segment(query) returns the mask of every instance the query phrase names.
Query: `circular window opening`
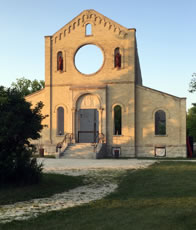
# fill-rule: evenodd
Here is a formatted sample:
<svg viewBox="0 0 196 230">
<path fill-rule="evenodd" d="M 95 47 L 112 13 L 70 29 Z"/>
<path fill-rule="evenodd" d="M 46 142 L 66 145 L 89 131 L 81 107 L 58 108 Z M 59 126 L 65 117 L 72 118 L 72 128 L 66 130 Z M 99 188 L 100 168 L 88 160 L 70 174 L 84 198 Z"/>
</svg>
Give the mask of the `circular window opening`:
<svg viewBox="0 0 196 230">
<path fill-rule="evenodd" d="M 95 73 L 100 69 L 103 63 L 103 54 L 100 48 L 95 45 L 90 44 L 82 46 L 76 53 L 75 56 L 75 65 L 77 70 L 83 74 L 87 74 L 87 75 Z"/>
</svg>

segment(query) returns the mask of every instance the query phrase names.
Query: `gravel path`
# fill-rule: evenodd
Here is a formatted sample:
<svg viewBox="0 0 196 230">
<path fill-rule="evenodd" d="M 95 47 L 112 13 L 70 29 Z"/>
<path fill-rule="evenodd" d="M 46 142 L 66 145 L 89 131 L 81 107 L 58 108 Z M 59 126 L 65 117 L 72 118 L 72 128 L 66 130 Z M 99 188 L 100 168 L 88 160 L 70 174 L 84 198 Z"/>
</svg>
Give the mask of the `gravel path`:
<svg viewBox="0 0 196 230">
<path fill-rule="evenodd" d="M 45 213 L 49 211 L 65 209 L 66 208 L 91 202 L 92 201 L 100 199 L 112 192 L 118 187 L 116 178 L 117 179 L 119 176 L 124 174 L 126 169 L 137 169 L 147 167 L 156 161 L 148 160 L 112 160 L 70 159 L 40 159 L 38 160 L 44 163 L 44 171 L 75 176 L 80 175 L 86 175 L 91 184 L 84 186 L 78 187 L 67 192 L 56 194 L 52 196 L 47 198 L 35 199 L 29 200 L 31 201 L 20 202 L 10 205 L 6 205 L 0 206 L 0 223 L 10 222 L 14 220 L 22 220 L 37 216 L 41 213 Z"/>
<path fill-rule="evenodd" d="M 78 170 L 99 169 L 104 169 L 102 170 L 109 169 L 137 169 L 147 167 L 157 161 L 155 160 L 148 160 L 128 159 L 99 159 L 101 160 L 94 159 L 49 159 L 39 158 L 39 162 L 43 162 L 44 163 L 44 167 L 46 171 L 54 171 L 57 169 L 58 171 L 63 170 L 69 170 L 74 169 Z"/>
</svg>

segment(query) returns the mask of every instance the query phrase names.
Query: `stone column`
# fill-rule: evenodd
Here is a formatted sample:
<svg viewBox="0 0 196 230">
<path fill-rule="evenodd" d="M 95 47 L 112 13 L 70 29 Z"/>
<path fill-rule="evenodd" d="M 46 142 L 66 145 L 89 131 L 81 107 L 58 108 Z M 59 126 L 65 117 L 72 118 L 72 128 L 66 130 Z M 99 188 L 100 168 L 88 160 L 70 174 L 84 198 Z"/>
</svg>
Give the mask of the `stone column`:
<svg viewBox="0 0 196 230">
<path fill-rule="evenodd" d="M 102 133 L 102 118 L 103 108 L 100 108 L 99 111 L 99 133 Z"/>
<path fill-rule="evenodd" d="M 100 108 L 99 111 L 99 133 L 104 135 L 104 142 L 105 144 L 106 133 L 103 129 L 103 114 L 104 108 Z"/>
<path fill-rule="evenodd" d="M 80 141 L 78 139 L 79 123 L 79 109 L 75 109 L 75 142 L 76 142 Z"/>
<path fill-rule="evenodd" d="M 73 137 L 72 142 L 75 143 L 76 141 L 76 132 L 75 128 L 76 118 L 76 109 L 74 106 L 72 109 L 72 131 Z"/>
</svg>

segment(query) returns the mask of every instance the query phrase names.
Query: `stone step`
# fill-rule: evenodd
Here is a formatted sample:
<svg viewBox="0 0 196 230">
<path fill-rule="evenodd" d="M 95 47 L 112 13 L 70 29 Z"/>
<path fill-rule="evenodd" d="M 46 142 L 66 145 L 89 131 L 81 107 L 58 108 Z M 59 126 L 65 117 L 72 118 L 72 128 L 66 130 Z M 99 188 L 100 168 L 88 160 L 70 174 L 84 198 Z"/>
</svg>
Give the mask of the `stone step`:
<svg viewBox="0 0 196 230">
<path fill-rule="evenodd" d="M 68 148 L 70 149 L 74 149 L 87 148 L 91 148 L 92 146 L 92 144 L 72 144 L 71 146 L 70 144 Z"/>
<path fill-rule="evenodd" d="M 84 159 L 91 159 L 95 158 L 94 147 L 91 143 L 75 143 L 77 144 L 73 144 L 68 147 L 62 155 L 61 158 L 67 158 Z"/>
</svg>

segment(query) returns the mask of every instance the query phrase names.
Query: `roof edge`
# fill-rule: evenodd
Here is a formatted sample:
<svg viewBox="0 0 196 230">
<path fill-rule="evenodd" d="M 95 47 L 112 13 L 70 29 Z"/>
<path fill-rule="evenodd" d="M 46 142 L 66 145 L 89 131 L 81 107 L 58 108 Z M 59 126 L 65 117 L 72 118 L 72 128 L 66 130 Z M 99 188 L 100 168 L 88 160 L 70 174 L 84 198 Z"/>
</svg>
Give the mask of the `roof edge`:
<svg viewBox="0 0 196 230">
<path fill-rule="evenodd" d="M 143 88 L 147 90 L 150 90 L 161 94 L 165 94 L 165 95 L 178 99 L 182 100 L 181 99 L 187 100 L 186 99 L 188 98 L 184 97 L 178 97 L 171 94 L 165 93 L 165 92 L 150 88 L 151 87 L 147 87 L 142 85 L 143 86 L 139 85 L 136 85 L 136 87 Z"/>
<path fill-rule="evenodd" d="M 85 13 L 89 14 L 94 12 L 95 13 L 102 17 L 106 18 L 108 20 L 117 25 L 123 29 L 129 31 L 129 29 L 125 27 L 111 19 L 102 14 L 97 11 L 93 9 L 86 9 L 88 10 L 84 10 L 71 20 L 55 32 L 55 33 L 51 35 L 52 37 L 56 35 L 58 33 L 65 27 L 69 24 L 70 24 L 75 20 L 77 20 L 75 19 L 81 16 L 81 15 Z"/>
<path fill-rule="evenodd" d="M 45 88 L 42 89 L 37 91 L 26 96 L 24 97 L 26 98 L 30 98 L 30 97 L 35 95 L 38 94 L 42 93 L 45 89 Z"/>
</svg>

